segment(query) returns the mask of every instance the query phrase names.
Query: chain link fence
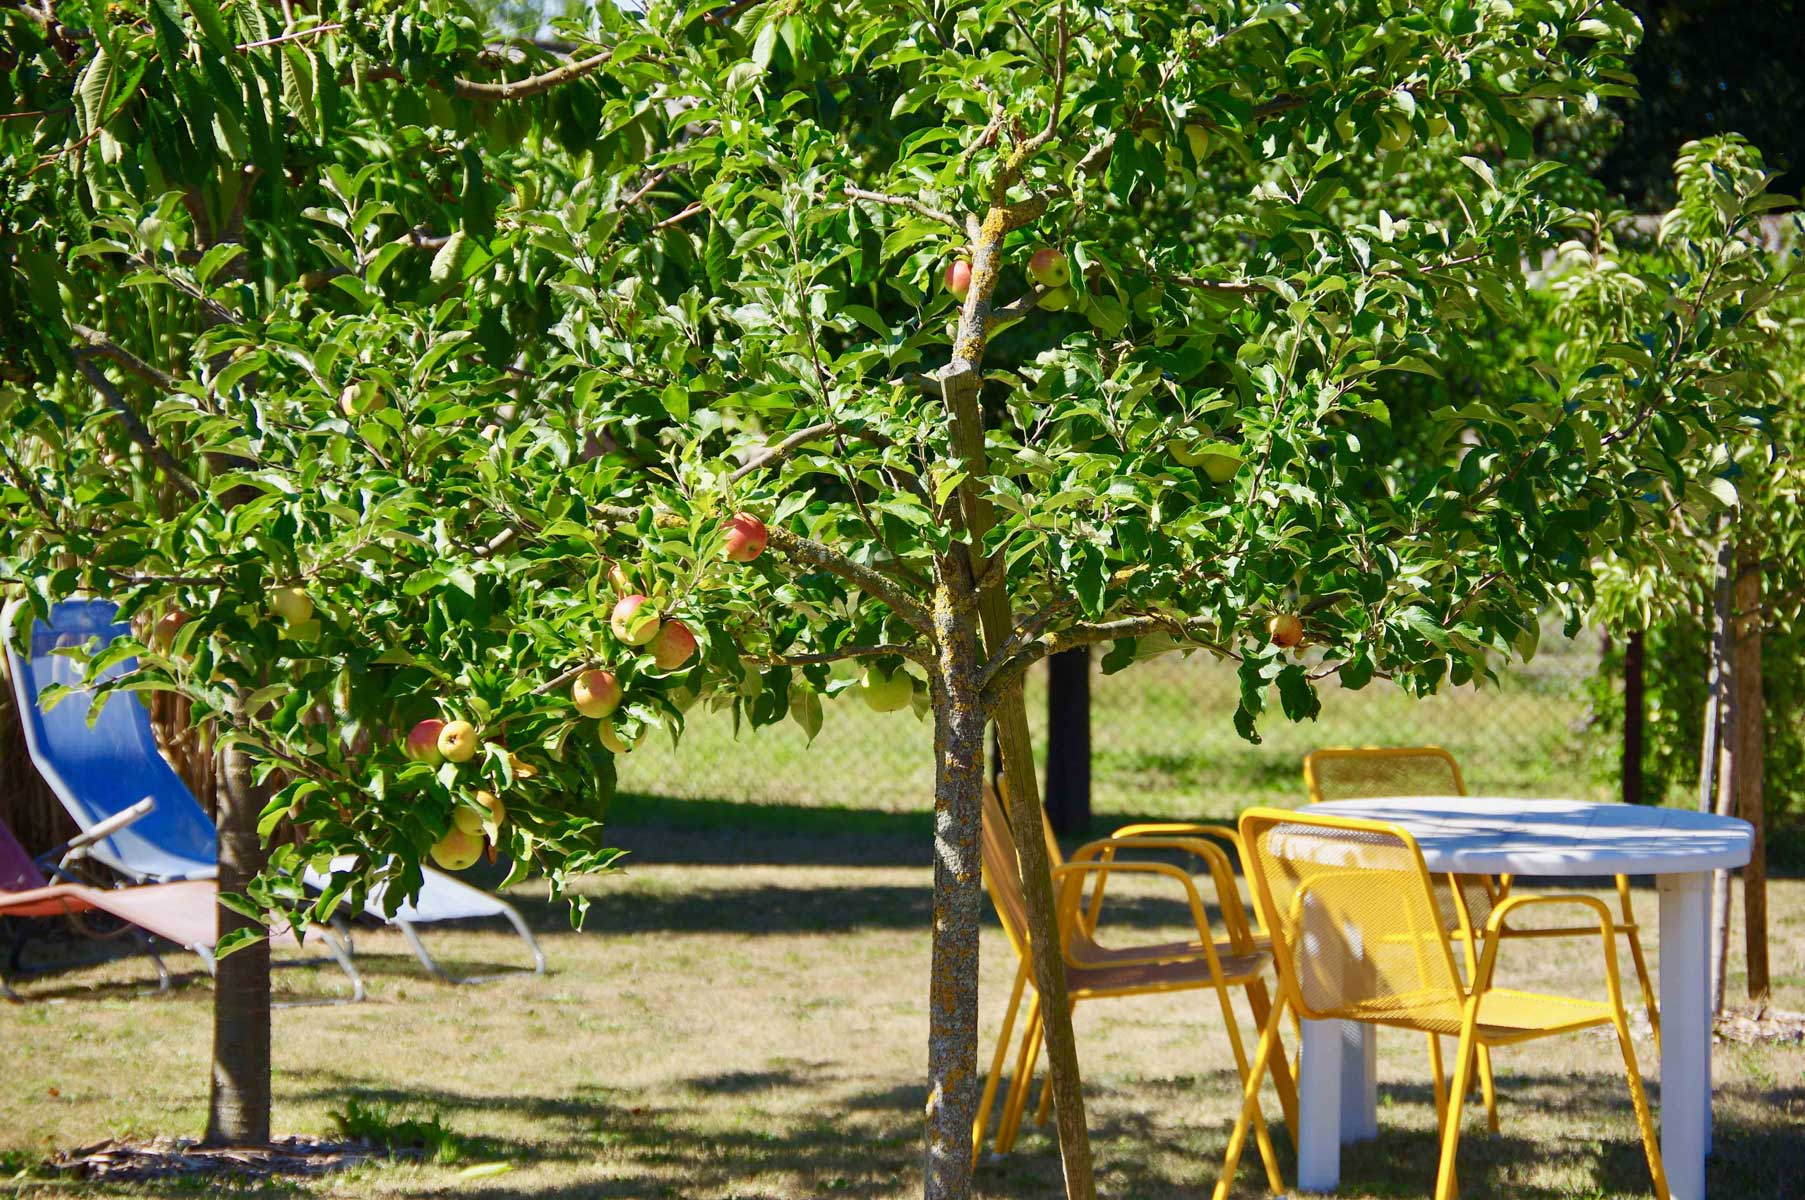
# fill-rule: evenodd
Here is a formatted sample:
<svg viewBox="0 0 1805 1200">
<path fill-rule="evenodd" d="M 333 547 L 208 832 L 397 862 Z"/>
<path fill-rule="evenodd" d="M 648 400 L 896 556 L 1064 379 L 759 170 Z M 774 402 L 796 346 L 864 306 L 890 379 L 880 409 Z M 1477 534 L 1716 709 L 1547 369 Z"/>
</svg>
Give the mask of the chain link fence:
<svg viewBox="0 0 1805 1200">
<path fill-rule="evenodd" d="M 1232 723 L 1238 690 L 1234 664 L 1203 655 L 1162 657 L 1107 677 L 1092 667 L 1091 704 L 1093 811 L 1110 817 L 1221 818 L 1254 803 L 1294 804 L 1302 798 L 1301 760 L 1309 750 L 1323 746 L 1435 744 L 1457 755 L 1473 792 L 1615 800 L 1617 748 L 1607 733 L 1593 728 L 1591 696 L 1602 640 L 1590 631 L 1568 640 L 1549 630 L 1534 661 L 1507 669 L 1498 685 L 1452 688 L 1420 700 L 1378 680 L 1357 693 L 1322 684 L 1322 712 L 1316 721 L 1292 724 L 1274 709 L 1261 720 L 1259 745 L 1238 737 Z M 624 793 L 673 799 L 904 812 L 930 810 L 933 790 L 932 728 L 907 711 L 877 715 L 850 693 L 828 702 L 825 725 L 811 745 L 794 723 L 734 735 L 730 714 L 693 711 L 679 748 L 655 738 L 621 764 L 620 787 Z M 1043 764 L 1046 744 L 1045 665 L 1029 681 L 1028 701 Z"/>
</svg>

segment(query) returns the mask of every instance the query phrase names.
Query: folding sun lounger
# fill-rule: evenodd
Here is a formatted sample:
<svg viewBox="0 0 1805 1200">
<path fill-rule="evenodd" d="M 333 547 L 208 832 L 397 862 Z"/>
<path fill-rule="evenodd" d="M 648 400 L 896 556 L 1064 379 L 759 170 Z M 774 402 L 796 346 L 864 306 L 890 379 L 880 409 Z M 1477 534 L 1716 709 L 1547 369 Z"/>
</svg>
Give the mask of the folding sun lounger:
<svg viewBox="0 0 1805 1200">
<path fill-rule="evenodd" d="M 189 880 L 112 889 L 75 882 L 52 882 L 4 824 L 0 822 L 0 918 L 70 918 L 97 911 L 111 915 L 135 931 L 157 971 L 160 991 L 167 991 L 172 980 L 150 934 L 163 938 L 196 953 L 210 975 L 213 970 L 212 948 L 216 940 L 217 921 L 216 886 L 209 880 Z M 84 854 L 91 845 L 146 817 L 155 806 L 146 798 L 43 856 L 46 860 L 67 862 Z M 345 954 L 329 936 L 311 930 L 307 942 L 327 945 L 352 983 L 351 997 L 284 1004 L 357 1003 L 364 995 L 363 981 Z M 20 975 L 25 936 L 22 929 L 14 940 L 5 971 L 0 973 L 0 997 L 16 1001 L 23 999 L 9 987 L 5 975 Z M 50 868 L 61 877 L 67 873 L 59 867 Z"/>
<path fill-rule="evenodd" d="M 102 644 L 127 633 L 112 602 L 88 598 L 54 605 L 49 624 L 35 623 L 26 657 L 21 655 L 12 629 L 25 607 L 15 600 L 0 616 L 0 635 L 5 641 L 28 747 L 37 767 L 77 824 L 87 831 L 147 795 L 154 799 L 154 810 L 140 821 L 94 842 L 87 853 L 122 876 L 138 882 L 163 882 L 216 877 L 216 833 L 213 823 L 157 749 L 147 710 L 133 696 L 118 697 L 107 704 L 91 727 L 88 721 L 90 702 L 84 693 L 71 694 L 46 713 L 38 700 L 49 685 L 81 686 L 81 670 L 72 658 L 56 651 L 96 640 Z M 372 888 L 363 908 L 366 916 L 399 927 L 427 971 L 453 984 L 484 982 L 518 974 L 544 974 L 547 962 L 520 913 L 497 897 L 429 868 L 417 896 L 389 918 L 383 910 L 382 888 Z M 415 926 L 434 922 L 495 917 L 506 919 L 526 945 L 533 966 L 492 975 L 456 976 L 441 967 L 426 948 Z M 112 668 L 119 673 L 134 669 L 136 663 L 129 659 Z M 326 879 L 310 872 L 307 882 L 320 887 Z"/>
</svg>

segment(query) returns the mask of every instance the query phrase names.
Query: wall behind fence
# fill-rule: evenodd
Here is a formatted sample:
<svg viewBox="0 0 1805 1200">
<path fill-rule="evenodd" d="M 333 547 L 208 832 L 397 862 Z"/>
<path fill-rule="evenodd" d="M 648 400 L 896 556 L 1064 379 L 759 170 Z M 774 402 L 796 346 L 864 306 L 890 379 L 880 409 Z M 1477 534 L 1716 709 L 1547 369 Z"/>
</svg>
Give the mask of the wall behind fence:
<svg viewBox="0 0 1805 1200">
<path fill-rule="evenodd" d="M 1335 745 L 1441 744 L 1458 757 L 1474 792 L 1616 799 L 1614 745 L 1599 744 L 1607 736 L 1592 729 L 1588 686 L 1598 662 L 1599 638 L 1584 634 L 1571 640 L 1548 635 L 1535 661 L 1510 671 L 1499 686 L 1453 688 L 1419 701 L 1379 681 L 1356 693 L 1325 685 L 1320 719 L 1295 725 L 1274 712 L 1261 722 L 1262 744 L 1247 744 L 1231 724 L 1237 695 L 1235 665 L 1202 655 L 1154 659 L 1112 676 L 1095 675 L 1092 684 L 1093 805 L 1111 816 L 1227 816 L 1253 803 L 1294 804 L 1302 799 L 1301 759 L 1312 748 Z M 906 712 L 876 715 L 850 694 L 828 703 L 825 726 L 811 746 L 793 723 L 734 736 L 729 715 L 694 711 L 679 749 L 654 736 L 620 768 L 622 791 L 680 798 L 904 811 L 931 807 L 933 767 L 930 724 Z M 1038 747 L 1045 751 L 1045 667 L 1029 680 L 1029 703 Z"/>
</svg>

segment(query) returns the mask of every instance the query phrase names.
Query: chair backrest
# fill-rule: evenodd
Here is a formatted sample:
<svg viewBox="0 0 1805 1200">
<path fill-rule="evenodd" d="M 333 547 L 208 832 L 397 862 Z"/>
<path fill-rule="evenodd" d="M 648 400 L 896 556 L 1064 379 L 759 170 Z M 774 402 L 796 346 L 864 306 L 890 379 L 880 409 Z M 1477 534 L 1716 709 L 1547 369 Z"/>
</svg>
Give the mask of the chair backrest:
<svg viewBox="0 0 1805 1200">
<path fill-rule="evenodd" d="M 48 881 L 31 856 L 4 822 L 0 822 L 0 892 L 22 891 L 45 886 Z"/>
<path fill-rule="evenodd" d="M 1248 853 L 1247 870 L 1273 940 L 1282 983 L 1304 1018 L 1381 1018 L 1425 1003 L 1460 1002 L 1465 998 L 1430 876 L 1414 839 L 1403 829 L 1383 822 L 1262 808 L 1245 811 L 1239 824 Z"/>
<path fill-rule="evenodd" d="M 1010 828 L 997 792 L 987 782 L 982 789 L 982 818 L 981 859 L 984 882 L 1000 921 L 1018 957 L 1026 953 L 1028 945 L 1028 925 L 1025 900 Z"/>
<path fill-rule="evenodd" d="M 148 796 L 156 802 L 152 813 L 92 847 L 90 856 L 131 879 L 164 880 L 207 877 L 216 872 L 216 833 L 212 821 L 158 750 L 147 709 L 134 694 L 114 695 L 90 726 L 91 697 L 81 691 L 67 696 L 46 713 L 39 699 L 52 683 L 81 688 L 85 683 L 82 664 L 60 651 L 93 643 L 100 648 L 129 631 L 117 618 L 117 606 L 105 600 L 75 600 L 54 605 L 48 623 L 35 621 L 23 655 L 13 632 L 14 623 L 30 618 L 23 604 L 10 605 L 1 625 L 28 749 L 37 769 L 80 828 L 86 830 Z M 106 679 L 135 669 L 136 661 L 127 659 L 102 673 Z"/>
<path fill-rule="evenodd" d="M 1458 765 L 1450 753 L 1438 747 L 1400 747 L 1334 748 L 1312 751 L 1304 760 L 1304 778 L 1311 802 L 1398 796 L 1466 795 L 1466 786 Z"/>
</svg>

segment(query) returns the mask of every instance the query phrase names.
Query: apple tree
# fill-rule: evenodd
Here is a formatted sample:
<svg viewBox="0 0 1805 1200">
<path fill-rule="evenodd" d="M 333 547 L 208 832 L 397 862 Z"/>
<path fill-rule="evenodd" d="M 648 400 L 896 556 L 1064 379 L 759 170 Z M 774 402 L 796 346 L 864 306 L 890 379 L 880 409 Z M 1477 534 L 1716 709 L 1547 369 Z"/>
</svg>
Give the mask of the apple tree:
<svg viewBox="0 0 1805 1200">
<path fill-rule="evenodd" d="M 937 778 L 924 1191 L 932 1198 L 969 1195 L 976 1100 L 980 802 L 985 724 L 996 723 L 1036 944 L 1056 943 L 1021 680 L 1048 653 L 1101 644 L 1112 669 L 1152 653 L 1206 652 L 1240 663 L 1239 730 L 1252 739 L 1270 704 L 1294 721 L 1315 715 L 1317 683 L 1389 680 L 1417 692 L 1488 676 L 1500 656 L 1531 653 L 1543 609 L 1583 610 L 1602 548 L 1638 555 L 1670 496 L 1707 496 L 1708 453 L 1740 413 L 1716 352 L 1729 311 L 1761 308 L 1759 289 L 1684 279 L 1652 340 L 1609 343 L 1591 363 L 1549 364 L 1524 391 L 1421 413 L 1408 459 L 1387 452 L 1395 384 L 1520 311 L 1526 262 L 1571 234 L 1575 183 L 1533 152 L 1532 123 L 1625 93 L 1636 22 L 1616 5 L 1574 0 L 1410 6 L 800 0 L 584 12 L 547 43 L 488 35 L 460 5 L 274 7 L 154 1 L 0 15 L 21 38 L 4 124 L 8 299 L 29 323 L 9 332 L 4 495 L 21 517 L 0 538 L 0 568 L 41 605 L 84 588 L 119 594 L 130 612 L 187 614 L 171 639 L 96 649 L 96 665 L 133 652 L 141 665 L 112 688 L 180 688 L 233 754 L 221 877 L 253 901 L 317 920 L 378 877 L 407 888 L 462 815 L 527 869 L 562 875 L 607 866 L 599 825 L 614 758 L 702 703 L 751 726 L 823 720 L 822 697 L 859 681 L 880 707 L 913 701 L 934 723 Z M 1094 1192 L 1060 956 L 1037 955 L 1069 1194 Z M 409 760 L 406 733 L 427 719 L 467 722 L 480 750 L 462 764 Z M 302 897 L 291 868 L 337 855 L 350 862 L 324 895 Z M 297 828 L 260 875 L 257 818 Z M 1426 181 L 1398 204 L 1379 181 L 1410 168 Z"/>
</svg>

